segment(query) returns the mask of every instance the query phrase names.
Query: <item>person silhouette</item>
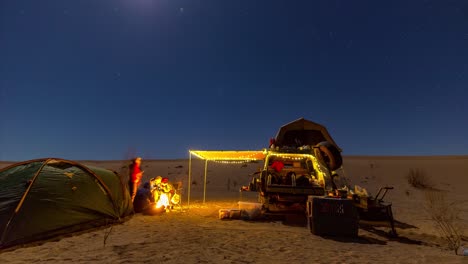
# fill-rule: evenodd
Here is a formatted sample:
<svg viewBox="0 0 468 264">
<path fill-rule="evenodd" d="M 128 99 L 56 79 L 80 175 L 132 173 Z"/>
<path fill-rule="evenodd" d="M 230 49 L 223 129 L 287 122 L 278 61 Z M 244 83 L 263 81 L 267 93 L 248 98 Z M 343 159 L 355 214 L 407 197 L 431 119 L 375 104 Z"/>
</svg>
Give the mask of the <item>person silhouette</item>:
<svg viewBox="0 0 468 264">
<path fill-rule="evenodd" d="M 138 189 L 141 182 L 142 174 L 143 176 L 144 171 L 141 170 L 141 157 L 137 157 L 132 160 L 132 163 L 129 168 L 130 175 L 129 176 L 129 183 L 128 181 L 130 194 L 133 203 Z"/>
</svg>

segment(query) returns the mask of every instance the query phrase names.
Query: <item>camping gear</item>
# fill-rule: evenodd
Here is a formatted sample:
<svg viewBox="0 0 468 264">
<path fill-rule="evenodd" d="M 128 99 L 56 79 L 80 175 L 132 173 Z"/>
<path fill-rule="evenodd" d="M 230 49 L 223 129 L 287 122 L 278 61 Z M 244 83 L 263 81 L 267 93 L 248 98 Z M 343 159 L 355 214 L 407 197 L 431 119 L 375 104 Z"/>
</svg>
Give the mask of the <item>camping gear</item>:
<svg viewBox="0 0 468 264">
<path fill-rule="evenodd" d="M 308 196 L 307 207 L 307 211 L 308 225 L 312 233 L 316 235 L 345 236 L 349 236 L 356 237 L 358 234 L 359 220 L 357 212 L 352 200 L 339 198 L 327 197 Z"/>
<path fill-rule="evenodd" d="M 280 148 L 289 147 L 295 147 L 295 148 L 307 146 L 313 146 L 325 141 L 326 141 L 335 146 L 335 148 L 340 152 L 342 151 L 335 142 L 329 133 L 327 129 L 322 125 L 308 120 L 301 118 L 281 126 L 275 138 L 275 146 Z"/>
<path fill-rule="evenodd" d="M 464 256 L 468 256 L 468 248 L 466 248 L 462 246 L 460 246 L 457 250 L 457 255 Z"/>
<path fill-rule="evenodd" d="M 262 205 L 261 203 L 251 202 L 247 202 L 239 201 L 238 204 L 241 216 L 241 218 L 248 220 L 252 220 L 260 217 L 262 212 L 261 209 L 262 209 Z"/>
<path fill-rule="evenodd" d="M 228 219 L 240 219 L 241 215 L 241 210 L 237 209 L 236 209 L 230 208 L 232 209 L 219 209 L 219 219 L 223 220 Z"/>
<path fill-rule="evenodd" d="M 0 170 L 0 249 L 29 242 L 43 240 L 117 222 L 123 222 L 126 217 L 133 214 L 133 207 L 127 187 L 116 172 L 105 169 L 83 165 L 73 161 L 54 158 L 46 158 L 27 161 L 14 164 Z"/>
<path fill-rule="evenodd" d="M 392 209 L 392 203 L 383 201 L 383 199 L 388 191 L 393 189 L 393 187 L 386 186 L 380 188 L 376 196 L 368 196 L 366 191 L 366 195 L 353 194 L 353 201 L 361 219 L 365 220 L 374 221 L 388 221 L 391 229 L 390 234 L 392 236 L 397 236 L 397 231 L 396 233 Z"/>
<path fill-rule="evenodd" d="M 219 209 L 219 219 L 229 219 L 230 210 L 228 209 Z"/>
</svg>

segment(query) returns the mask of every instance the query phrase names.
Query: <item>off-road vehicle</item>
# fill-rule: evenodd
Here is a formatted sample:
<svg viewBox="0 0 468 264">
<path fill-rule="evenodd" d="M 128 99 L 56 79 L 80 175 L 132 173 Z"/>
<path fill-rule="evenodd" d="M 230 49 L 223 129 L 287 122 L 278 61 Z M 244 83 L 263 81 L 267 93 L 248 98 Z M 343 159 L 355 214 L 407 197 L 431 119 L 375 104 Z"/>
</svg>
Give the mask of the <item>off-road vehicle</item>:
<svg viewBox="0 0 468 264">
<path fill-rule="evenodd" d="M 307 200 L 310 195 L 317 196 L 323 196 L 336 191 L 336 187 L 333 180 L 336 170 L 342 166 L 342 159 L 339 148 L 329 134 L 324 126 L 301 118 L 282 127 L 274 139 L 270 140 L 270 147 L 266 151 L 263 169 L 255 173 L 251 182 L 245 190 L 258 192 L 258 197 L 263 209 L 264 213 L 282 213 L 305 212 Z"/>
</svg>

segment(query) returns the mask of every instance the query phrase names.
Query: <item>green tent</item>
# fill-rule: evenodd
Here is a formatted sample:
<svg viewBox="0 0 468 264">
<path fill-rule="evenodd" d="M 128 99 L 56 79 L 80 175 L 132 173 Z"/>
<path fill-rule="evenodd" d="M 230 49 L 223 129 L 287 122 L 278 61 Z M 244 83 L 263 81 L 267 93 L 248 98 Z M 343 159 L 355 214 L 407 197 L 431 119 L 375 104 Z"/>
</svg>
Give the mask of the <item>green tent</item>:
<svg viewBox="0 0 468 264">
<path fill-rule="evenodd" d="M 54 158 L 48 158 L 26 161 L 12 165 L 0 170 L 0 248 L 36 241 L 43 240 L 112 223 L 123 222 L 125 217 L 133 214 L 133 206 L 126 185 L 122 183 L 120 176 L 116 173 L 110 170 L 83 165 L 72 161 Z"/>
</svg>

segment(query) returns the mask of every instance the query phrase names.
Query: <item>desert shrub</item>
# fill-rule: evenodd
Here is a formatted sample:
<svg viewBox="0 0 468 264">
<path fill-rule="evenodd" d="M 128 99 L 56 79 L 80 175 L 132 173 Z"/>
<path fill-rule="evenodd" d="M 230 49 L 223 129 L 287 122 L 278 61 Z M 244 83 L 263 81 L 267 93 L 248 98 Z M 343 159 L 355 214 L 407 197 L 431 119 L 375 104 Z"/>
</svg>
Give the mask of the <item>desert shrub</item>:
<svg viewBox="0 0 468 264">
<path fill-rule="evenodd" d="M 408 183 L 412 186 L 419 189 L 431 189 L 433 186 L 429 177 L 423 170 L 419 169 L 410 169 L 410 170 L 406 176 Z"/>
<path fill-rule="evenodd" d="M 456 202 L 449 203 L 446 199 L 446 193 L 441 191 L 435 190 L 428 190 L 424 191 L 426 204 L 425 209 L 430 217 L 434 222 L 436 227 L 439 231 L 444 239 L 448 244 L 449 249 L 456 250 L 461 244 L 461 238 L 462 238 L 460 230 L 457 226 L 457 223 L 459 219 L 459 211 L 455 203 Z"/>
<path fill-rule="evenodd" d="M 112 231 L 113 225 L 110 225 L 110 228 L 105 231 L 104 234 L 103 245 L 105 248 L 107 240 Z"/>
</svg>

